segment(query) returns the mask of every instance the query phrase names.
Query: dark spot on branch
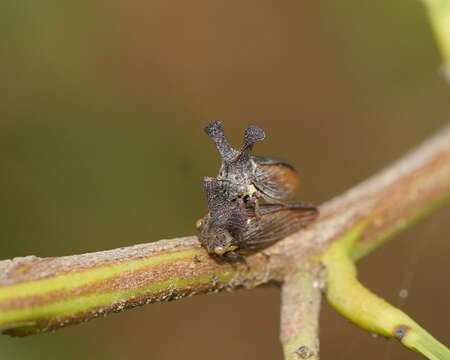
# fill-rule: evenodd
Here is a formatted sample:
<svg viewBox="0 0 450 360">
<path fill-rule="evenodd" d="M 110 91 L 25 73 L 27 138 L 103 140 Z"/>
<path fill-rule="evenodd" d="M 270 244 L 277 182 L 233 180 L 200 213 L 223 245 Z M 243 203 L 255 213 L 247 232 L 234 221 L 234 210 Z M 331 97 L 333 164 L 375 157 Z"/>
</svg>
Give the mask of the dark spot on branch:
<svg viewBox="0 0 450 360">
<path fill-rule="evenodd" d="M 215 286 L 216 286 L 219 281 L 219 279 L 214 273 L 213 277 L 212 275 L 210 280 L 212 285 Z"/>
<path fill-rule="evenodd" d="M 393 335 L 396 339 L 401 340 L 407 333 L 410 329 L 408 326 L 404 325 L 400 325 L 394 328 L 394 330 Z"/>
<path fill-rule="evenodd" d="M 294 353 L 298 356 L 303 359 L 307 359 L 313 356 L 314 354 L 314 353 L 309 347 L 305 346 L 300 346 Z"/>
</svg>

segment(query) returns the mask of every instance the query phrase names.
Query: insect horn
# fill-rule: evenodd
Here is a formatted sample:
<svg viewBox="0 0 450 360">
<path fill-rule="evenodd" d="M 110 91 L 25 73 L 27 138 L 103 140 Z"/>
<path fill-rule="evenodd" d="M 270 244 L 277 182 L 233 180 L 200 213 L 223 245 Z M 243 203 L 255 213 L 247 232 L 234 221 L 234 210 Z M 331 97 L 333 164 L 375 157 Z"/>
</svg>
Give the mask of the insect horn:
<svg viewBox="0 0 450 360">
<path fill-rule="evenodd" d="M 224 132 L 223 125 L 220 121 L 214 121 L 207 125 L 204 129 L 205 132 L 215 143 L 220 155 L 224 161 L 231 161 L 235 157 L 237 152 L 229 145 L 225 138 Z"/>
<path fill-rule="evenodd" d="M 253 146 L 256 142 L 261 141 L 265 139 L 265 132 L 260 128 L 256 126 L 252 125 L 246 128 L 244 133 L 244 137 L 243 144 L 240 151 L 238 156 L 237 156 L 236 160 L 243 161 L 247 161 L 250 157 L 251 151 Z"/>
</svg>

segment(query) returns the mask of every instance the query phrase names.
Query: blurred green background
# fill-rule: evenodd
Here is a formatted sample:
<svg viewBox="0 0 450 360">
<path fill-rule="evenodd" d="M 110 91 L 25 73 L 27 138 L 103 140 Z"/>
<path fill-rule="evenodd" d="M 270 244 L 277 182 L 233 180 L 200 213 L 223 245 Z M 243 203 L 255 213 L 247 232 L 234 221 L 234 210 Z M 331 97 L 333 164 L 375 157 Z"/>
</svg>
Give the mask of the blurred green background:
<svg viewBox="0 0 450 360">
<path fill-rule="evenodd" d="M 201 184 L 202 175 L 215 176 L 220 162 L 212 143 L 201 130 L 211 120 L 223 120 L 230 142 L 239 145 L 245 125 L 259 124 L 267 133 L 267 140 L 256 146 L 255 154 L 286 158 L 298 168 L 304 182 L 300 199 L 318 204 L 340 193 L 391 162 L 449 121 L 449 90 L 439 71 L 440 60 L 422 5 L 417 1 L 338 2 L 318 1 L 112 1 L 68 2 L 26 1 L 2 1 L 0 8 L 0 259 L 26 255 L 55 256 L 101 250 L 195 233 L 194 222 L 207 211 Z M 49 334 L 20 339 L 0 336 L 0 359 L 281 359 L 281 349 L 278 341 L 279 291 L 271 287 L 257 290 L 197 297 L 168 304 L 155 304 Z M 360 263 L 361 278 L 374 290 L 406 311 L 443 342 L 450 343 L 448 328 L 450 293 L 448 285 L 450 246 L 449 207 L 443 208 Z M 420 359 L 394 342 L 374 337 L 347 322 L 324 304 L 321 320 L 322 359 Z M 401 289 L 408 289 L 408 298 L 398 296 Z"/>
</svg>

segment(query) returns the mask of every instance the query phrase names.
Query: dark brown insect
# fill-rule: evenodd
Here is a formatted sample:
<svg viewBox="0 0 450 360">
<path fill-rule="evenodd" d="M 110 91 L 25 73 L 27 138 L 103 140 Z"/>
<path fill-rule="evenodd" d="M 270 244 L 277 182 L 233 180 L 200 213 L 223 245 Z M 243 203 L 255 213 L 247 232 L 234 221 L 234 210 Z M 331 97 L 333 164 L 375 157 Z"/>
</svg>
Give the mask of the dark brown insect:
<svg viewBox="0 0 450 360">
<path fill-rule="evenodd" d="M 271 158 L 267 158 L 252 156 L 251 153 L 253 146 L 256 142 L 261 141 L 265 138 L 265 134 L 263 130 L 256 126 L 250 126 L 245 129 L 243 143 L 241 149 L 238 151 L 232 148 L 228 143 L 225 138 L 222 122 L 216 121 L 206 126 L 204 130 L 211 138 L 215 143 L 221 157 L 222 163 L 217 180 L 221 181 L 227 197 L 230 201 L 238 198 L 242 198 L 257 210 L 258 206 L 258 199 L 261 198 L 270 203 L 276 203 L 288 199 L 294 195 L 300 186 L 300 180 L 296 171 L 291 165 L 281 160 Z"/>
<path fill-rule="evenodd" d="M 222 165 L 217 178 L 205 177 L 203 183 L 208 203 L 209 212 L 204 218 L 198 221 L 197 226 L 200 232 L 200 241 L 209 253 L 226 260 L 236 260 L 248 253 L 258 251 L 299 230 L 316 218 L 318 214 L 317 208 L 311 205 L 302 203 L 280 203 L 294 194 L 299 186 L 299 178 L 293 167 L 285 162 L 276 159 L 255 157 L 250 155 L 254 143 L 265 138 L 264 132 L 256 126 L 249 126 L 245 131 L 243 144 L 240 151 L 231 148 L 224 137 L 223 127 L 220 122 L 213 122 L 206 127 L 205 131 L 215 142 L 222 159 Z M 259 204 L 259 199 L 264 199 L 267 203 Z"/>
<path fill-rule="evenodd" d="M 204 181 L 204 188 L 207 196 L 209 212 L 197 225 L 200 231 L 200 241 L 209 253 L 228 260 L 238 260 L 242 255 L 260 250 L 297 231 L 315 219 L 318 213 L 316 207 L 305 203 L 277 204 L 261 204 L 259 210 L 259 217 L 256 216 L 254 208 L 250 207 L 241 198 L 234 201 L 228 200 L 226 191 L 223 187 L 223 182 L 217 179 L 206 177 Z"/>
</svg>

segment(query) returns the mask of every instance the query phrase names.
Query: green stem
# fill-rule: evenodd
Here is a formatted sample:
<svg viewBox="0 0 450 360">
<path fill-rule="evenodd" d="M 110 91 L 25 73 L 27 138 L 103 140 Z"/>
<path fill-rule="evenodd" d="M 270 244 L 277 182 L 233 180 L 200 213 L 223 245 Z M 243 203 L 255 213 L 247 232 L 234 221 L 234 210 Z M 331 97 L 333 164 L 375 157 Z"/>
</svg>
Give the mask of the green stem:
<svg viewBox="0 0 450 360">
<path fill-rule="evenodd" d="M 68 264 L 72 259 L 76 262 L 76 256 L 63 258 L 59 264 L 56 258 L 40 259 L 41 263 L 47 263 L 50 270 L 60 265 L 62 274 L 41 278 L 0 287 L 0 332 L 7 332 L 14 335 L 23 336 L 63 326 L 65 321 L 76 318 L 75 323 L 111 312 L 115 312 L 144 303 L 173 300 L 181 293 L 185 295 L 203 292 L 211 287 L 219 289 L 236 275 L 236 271 L 229 267 L 221 267 L 213 276 L 205 269 L 208 260 L 200 249 L 176 249 L 158 254 L 145 254 L 144 247 L 141 255 L 124 257 L 110 264 L 96 264 L 99 258 L 107 258 L 106 253 L 112 258 L 118 254 L 115 250 L 84 256 L 91 258 L 83 267 L 76 265 L 76 271 L 64 270 L 64 263 Z M 24 262 L 7 271 L 16 276 L 32 273 L 28 264 Z M 166 271 L 167 264 L 176 265 L 187 268 L 193 272 L 193 276 L 184 276 L 188 271 Z M 247 271 L 247 277 L 253 276 Z"/>
<path fill-rule="evenodd" d="M 426 5 L 428 14 L 430 19 L 431 25 L 433 31 L 442 56 L 446 65 L 447 69 L 450 69 L 450 0 L 423 0 L 424 4 Z"/>
<path fill-rule="evenodd" d="M 390 338 L 394 337 L 400 341 L 404 346 L 425 356 L 431 360 L 450 360 L 450 350 L 435 339 L 407 315 L 370 291 L 358 281 L 356 268 L 349 255 L 351 248 L 362 232 L 366 224 L 361 222 L 350 231 L 339 241 L 333 244 L 322 257 L 322 261 L 327 269 L 327 279 L 326 298 L 333 307 L 344 316 L 361 327 L 371 332 Z"/>
</svg>

